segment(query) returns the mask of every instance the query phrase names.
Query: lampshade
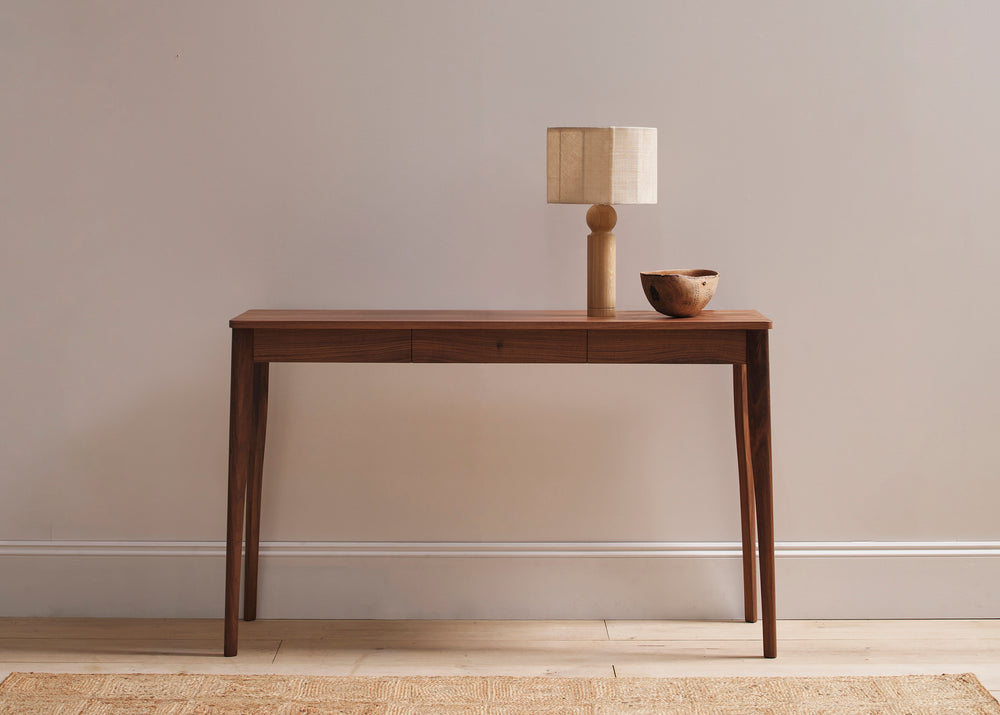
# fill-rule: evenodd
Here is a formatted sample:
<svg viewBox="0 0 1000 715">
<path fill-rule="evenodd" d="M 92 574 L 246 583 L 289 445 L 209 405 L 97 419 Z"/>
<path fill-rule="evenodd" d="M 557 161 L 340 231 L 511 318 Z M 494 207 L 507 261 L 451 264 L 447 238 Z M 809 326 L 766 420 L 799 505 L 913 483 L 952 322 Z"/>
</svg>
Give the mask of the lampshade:
<svg viewBox="0 0 1000 715">
<path fill-rule="evenodd" d="M 547 129 L 547 203 L 591 204 L 655 204 L 657 200 L 657 128 L 633 127 L 557 127 Z"/>
</svg>

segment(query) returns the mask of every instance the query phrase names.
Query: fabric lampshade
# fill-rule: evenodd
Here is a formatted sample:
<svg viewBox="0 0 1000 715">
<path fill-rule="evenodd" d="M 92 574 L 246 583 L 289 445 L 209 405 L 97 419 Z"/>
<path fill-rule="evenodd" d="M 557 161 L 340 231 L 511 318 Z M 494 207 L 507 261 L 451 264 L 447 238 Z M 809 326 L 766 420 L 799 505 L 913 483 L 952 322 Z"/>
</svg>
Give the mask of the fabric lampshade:
<svg viewBox="0 0 1000 715">
<path fill-rule="evenodd" d="M 633 127 L 557 127 L 547 129 L 547 203 L 592 204 L 655 204 L 657 200 L 657 128 Z"/>
</svg>

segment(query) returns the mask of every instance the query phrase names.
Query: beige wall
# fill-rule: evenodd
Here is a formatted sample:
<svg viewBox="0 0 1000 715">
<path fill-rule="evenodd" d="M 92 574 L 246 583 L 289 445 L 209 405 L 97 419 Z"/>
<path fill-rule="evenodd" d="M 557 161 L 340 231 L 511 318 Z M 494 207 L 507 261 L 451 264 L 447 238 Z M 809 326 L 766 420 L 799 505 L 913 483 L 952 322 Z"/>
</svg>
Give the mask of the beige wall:
<svg viewBox="0 0 1000 715">
<path fill-rule="evenodd" d="M 637 273 L 648 268 L 711 267 L 722 273 L 713 307 L 756 307 L 773 319 L 772 367 L 780 615 L 997 615 L 1000 553 L 996 291 L 1000 149 L 1000 6 L 993 2 L 331 2 L 5 2 L 0 11 L 0 563 L 18 577 L 0 589 L 0 613 L 221 614 L 229 352 L 227 319 L 248 307 L 405 308 L 579 308 L 585 306 L 585 207 L 545 205 L 544 129 L 561 125 L 639 125 L 659 128 L 659 205 L 620 207 L 618 229 L 618 307 L 645 309 Z M 405 555 L 308 557 L 276 555 L 265 561 L 263 615 L 500 615 L 739 616 L 738 564 L 729 553 L 701 560 L 685 542 L 731 545 L 739 538 L 729 370 L 713 366 L 277 366 L 273 368 L 263 534 L 268 542 L 516 542 L 519 556 L 492 559 Z M 660 543 L 659 559 L 523 558 L 537 542 L 600 542 L 620 557 L 630 541 Z M 208 542 L 207 551 L 169 551 L 163 542 Z M 795 554 L 796 542 L 816 542 L 813 555 Z M 67 587 L 49 588 L 60 571 Z"/>
</svg>

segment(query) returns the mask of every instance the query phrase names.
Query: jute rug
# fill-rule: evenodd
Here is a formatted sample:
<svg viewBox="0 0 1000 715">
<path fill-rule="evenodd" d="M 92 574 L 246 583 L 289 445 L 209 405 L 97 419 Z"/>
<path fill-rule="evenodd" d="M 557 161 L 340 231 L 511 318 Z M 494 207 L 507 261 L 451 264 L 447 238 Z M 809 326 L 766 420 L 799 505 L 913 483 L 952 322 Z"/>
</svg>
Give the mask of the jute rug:
<svg viewBox="0 0 1000 715">
<path fill-rule="evenodd" d="M 927 676 L 790 678 L 636 678 L 478 677 L 363 677 L 118 674 L 47 674 L 13 673 L 0 686 L 0 713 L 82 715 L 113 713 L 317 715 L 331 713 L 403 715 L 433 713 L 533 714 L 676 713 L 690 714 L 765 713 L 889 713 L 903 715 L 957 713 L 1000 714 L 1000 706 L 972 674 Z"/>
</svg>

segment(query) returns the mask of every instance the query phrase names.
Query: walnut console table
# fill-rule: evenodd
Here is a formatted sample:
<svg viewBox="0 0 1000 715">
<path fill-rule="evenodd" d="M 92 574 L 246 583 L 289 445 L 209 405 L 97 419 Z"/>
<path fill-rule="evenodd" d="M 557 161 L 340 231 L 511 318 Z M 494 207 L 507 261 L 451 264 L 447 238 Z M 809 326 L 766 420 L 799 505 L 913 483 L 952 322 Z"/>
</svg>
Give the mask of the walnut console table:
<svg viewBox="0 0 1000 715">
<path fill-rule="evenodd" d="M 754 524 L 756 518 L 760 570 L 764 657 L 776 657 L 776 642 L 768 339 L 771 321 L 756 311 L 708 310 L 692 318 L 670 319 L 653 312 L 621 312 L 615 317 L 588 318 L 585 311 L 388 311 L 250 310 L 232 319 L 232 372 L 229 459 L 224 654 L 231 657 L 237 654 L 241 558 L 246 513 L 244 619 L 256 619 L 262 471 L 266 426 L 269 362 L 558 363 L 709 363 L 733 365 L 735 416 L 741 511 L 744 609 L 746 622 L 756 622 L 756 570 Z"/>
</svg>

